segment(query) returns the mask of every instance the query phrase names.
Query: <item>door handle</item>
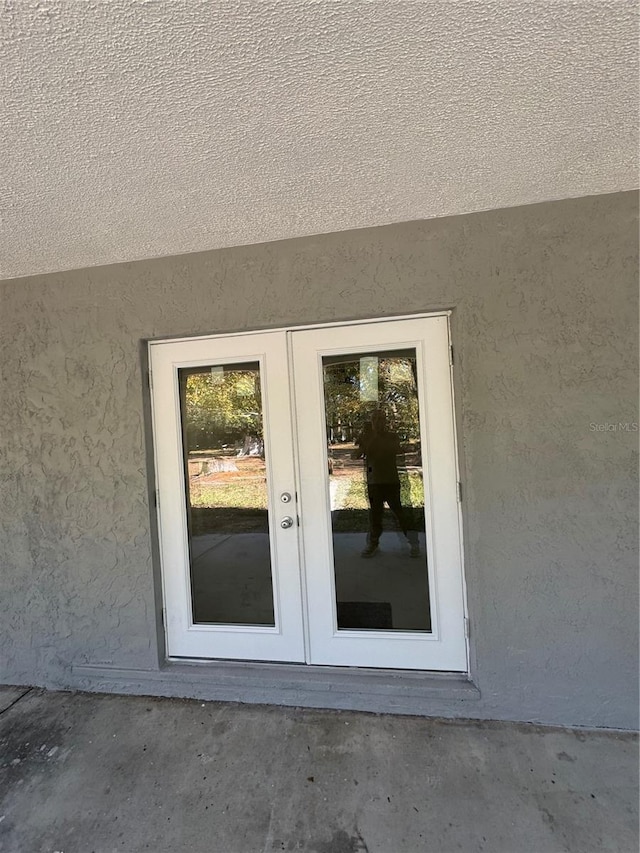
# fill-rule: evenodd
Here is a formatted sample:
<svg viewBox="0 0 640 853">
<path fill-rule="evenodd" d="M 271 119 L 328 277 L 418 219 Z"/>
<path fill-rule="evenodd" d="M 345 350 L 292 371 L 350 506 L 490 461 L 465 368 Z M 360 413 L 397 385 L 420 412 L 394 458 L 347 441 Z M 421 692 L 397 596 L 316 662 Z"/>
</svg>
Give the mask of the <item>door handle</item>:
<svg viewBox="0 0 640 853">
<path fill-rule="evenodd" d="M 282 519 L 280 523 L 281 528 L 286 529 L 287 529 L 292 527 L 294 523 L 293 518 L 287 516 Z"/>
</svg>

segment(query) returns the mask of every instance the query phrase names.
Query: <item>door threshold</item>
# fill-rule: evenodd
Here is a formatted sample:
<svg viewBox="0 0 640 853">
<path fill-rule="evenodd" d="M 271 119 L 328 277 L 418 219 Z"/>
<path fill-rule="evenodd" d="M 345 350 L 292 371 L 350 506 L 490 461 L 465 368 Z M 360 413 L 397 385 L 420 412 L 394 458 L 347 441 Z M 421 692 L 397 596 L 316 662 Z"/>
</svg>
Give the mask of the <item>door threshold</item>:
<svg viewBox="0 0 640 853">
<path fill-rule="evenodd" d="M 466 674 L 428 671 L 375 669 L 232 661 L 180 661 L 170 660 L 155 670 L 130 669 L 104 664 L 85 664 L 72 667 L 72 688 L 87 691 L 201 699 L 208 701 L 220 701 L 403 714 L 423 716 L 462 717 L 475 716 L 472 705 L 481 699 L 480 691 Z"/>
</svg>

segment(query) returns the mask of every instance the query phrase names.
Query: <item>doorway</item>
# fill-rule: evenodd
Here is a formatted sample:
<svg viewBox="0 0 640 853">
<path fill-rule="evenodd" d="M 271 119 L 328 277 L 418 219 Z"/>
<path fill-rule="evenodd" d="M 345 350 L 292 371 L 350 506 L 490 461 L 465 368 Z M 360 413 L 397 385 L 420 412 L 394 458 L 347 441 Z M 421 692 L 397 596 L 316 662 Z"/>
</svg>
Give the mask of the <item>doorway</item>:
<svg viewBox="0 0 640 853">
<path fill-rule="evenodd" d="M 467 658 L 448 321 L 446 315 L 150 343 L 156 472 L 167 651 L 171 658 L 261 660 L 358 667 L 467 671 Z"/>
</svg>

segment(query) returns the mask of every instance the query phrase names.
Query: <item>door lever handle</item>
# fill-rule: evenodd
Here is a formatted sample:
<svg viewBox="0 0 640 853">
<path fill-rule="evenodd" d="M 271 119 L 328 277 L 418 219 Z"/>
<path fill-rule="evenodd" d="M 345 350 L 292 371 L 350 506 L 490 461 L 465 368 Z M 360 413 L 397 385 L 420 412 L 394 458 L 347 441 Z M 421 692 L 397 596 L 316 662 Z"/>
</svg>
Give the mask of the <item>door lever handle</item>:
<svg viewBox="0 0 640 853">
<path fill-rule="evenodd" d="M 282 519 L 280 523 L 281 528 L 286 529 L 287 529 L 292 527 L 294 523 L 293 518 L 287 516 Z"/>
</svg>

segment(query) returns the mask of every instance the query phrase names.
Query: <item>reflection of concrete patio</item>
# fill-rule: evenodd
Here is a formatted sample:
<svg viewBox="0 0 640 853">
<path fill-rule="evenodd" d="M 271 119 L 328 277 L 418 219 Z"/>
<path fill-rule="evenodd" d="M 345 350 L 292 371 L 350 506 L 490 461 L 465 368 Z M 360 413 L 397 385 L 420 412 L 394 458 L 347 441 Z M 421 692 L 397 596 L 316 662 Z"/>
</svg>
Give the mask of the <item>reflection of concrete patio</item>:
<svg viewBox="0 0 640 853">
<path fill-rule="evenodd" d="M 268 534 L 259 533 L 209 534 L 192 537 L 192 569 L 196 621 L 244 624 L 273 624 L 272 593 Z M 406 539 L 395 532 L 384 532 L 379 552 L 371 559 L 364 559 L 359 555 L 366 542 L 366 535 L 361 533 L 339 533 L 334 535 L 334 549 L 337 602 L 388 603 L 391 607 L 393 629 L 398 630 L 430 630 L 424 537 L 421 536 L 421 558 L 410 559 Z"/>
<path fill-rule="evenodd" d="M 269 542 L 269 536 L 265 533 L 232 533 L 199 535 L 192 538 L 192 576 L 194 608 L 194 622 L 274 625 Z"/>
</svg>

